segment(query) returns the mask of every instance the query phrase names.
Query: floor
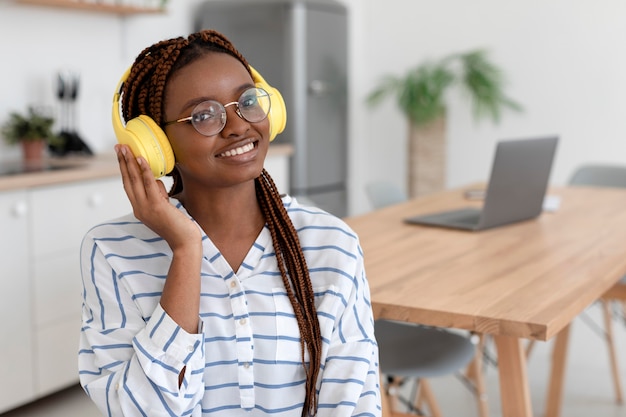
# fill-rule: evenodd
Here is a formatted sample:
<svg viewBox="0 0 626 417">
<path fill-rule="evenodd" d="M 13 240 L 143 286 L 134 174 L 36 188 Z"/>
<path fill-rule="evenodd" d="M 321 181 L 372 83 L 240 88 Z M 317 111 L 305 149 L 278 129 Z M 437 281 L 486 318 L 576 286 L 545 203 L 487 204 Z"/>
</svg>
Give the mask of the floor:
<svg viewBox="0 0 626 417">
<path fill-rule="evenodd" d="M 601 312 L 598 306 L 594 305 L 587 310 L 586 314 L 577 318 L 572 325 L 562 417 L 586 417 L 590 416 L 611 417 L 626 417 L 626 405 L 616 404 L 606 351 L 606 345 L 597 332 L 601 323 Z M 4 414 L 0 417 L 97 417 L 101 416 L 80 387 L 73 387 L 44 399 Z M 474 397 L 463 383 L 454 376 L 431 381 L 436 396 L 445 417 L 477 417 Z M 531 388 L 531 395 L 535 416 L 542 416 L 546 393 L 552 342 L 536 343 L 528 362 L 528 372 Z M 490 411 L 490 417 L 501 417 L 497 371 L 494 366 L 487 366 L 486 374 Z M 621 319 L 614 322 L 617 348 L 621 355 L 620 367 L 623 387 L 626 392 L 626 322 Z"/>
</svg>

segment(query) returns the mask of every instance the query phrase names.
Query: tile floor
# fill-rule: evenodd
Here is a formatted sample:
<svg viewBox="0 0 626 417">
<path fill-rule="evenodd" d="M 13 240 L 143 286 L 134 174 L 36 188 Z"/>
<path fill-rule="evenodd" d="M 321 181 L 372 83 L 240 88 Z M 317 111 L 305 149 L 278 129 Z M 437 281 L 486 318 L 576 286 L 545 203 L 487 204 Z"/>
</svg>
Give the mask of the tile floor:
<svg viewBox="0 0 626 417">
<path fill-rule="evenodd" d="M 626 405 L 616 404 L 606 351 L 606 344 L 588 323 L 601 324 L 600 308 L 592 306 L 584 317 L 580 317 L 575 320 L 570 335 L 571 344 L 569 350 L 562 417 L 626 417 Z M 0 415 L 2 417 L 97 417 L 101 416 L 80 387 L 73 387 L 66 390 L 10 412 Z M 477 417 L 474 398 L 463 384 L 453 376 L 431 381 L 437 398 L 445 417 Z M 528 371 L 531 387 L 531 395 L 535 415 L 539 417 L 543 415 L 552 343 L 536 343 L 528 363 Z M 486 376 L 491 417 L 501 417 L 497 372 L 493 367 L 487 367 Z M 625 392 L 626 390 L 626 323 L 615 321 L 614 325 L 617 348 L 621 355 L 620 369 Z"/>
</svg>

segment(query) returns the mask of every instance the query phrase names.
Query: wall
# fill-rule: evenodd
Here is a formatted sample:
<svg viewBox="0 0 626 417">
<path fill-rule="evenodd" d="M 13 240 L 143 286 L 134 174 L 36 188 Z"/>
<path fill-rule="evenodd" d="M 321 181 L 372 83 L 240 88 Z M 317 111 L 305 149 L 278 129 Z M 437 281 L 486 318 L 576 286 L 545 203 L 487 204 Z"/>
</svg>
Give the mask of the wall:
<svg viewBox="0 0 626 417">
<path fill-rule="evenodd" d="M 55 96 L 57 72 L 61 70 L 70 70 L 80 74 L 81 86 L 77 103 L 77 131 L 95 152 L 111 151 L 115 141 L 110 121 L 112 95 L 122 73 L 144 47 L 161 39 L 187 34 L 191 30 L 192 6 L 200 0 L 185 0 L 185 7 L 169 7 L 167 14 L 119 16 L 92 12 L 15 4 L 12 0 L 0 1 L 0 47 L 3 57 L 0 72 L 0 122 L 4 122 L 10 111 L 23 111 L 31 105 L 48 107 L 60 118 L 60 105 Z M 0 143 L 0 161 L 18 157 L 20 149 Z"/>
<path fill-rule="evenodd" d="M 449 96 L 448 123 L 448 186 L 456 186 L 487 178 L 496 140 L 555 133 L 561 137 L 552 174 L 553 183 L 564 183 L 576 165 L 588 161 L 626 163 L 626 49 L 622 46 L 626 35 L 626 3 L 619 0 L 534 0 L 511 2 L 492 0 L 458 1 L 392 0 L 380 1 L 368 0 L 365 7 L 363 41 L 365 45 L 363 61 L 368 65 L 360 87 L 361 101 L 385 73 L 400 75 L 423 60 L 480 47 L 489 49 L 493 60 L 501 66 L 507 76 L 509 94 L 525 107 L 524 114 L 507 113 L 499 125 L 483 122 L 477 124 L 472 120 L 467 101 L 455 94 Z M 365 178 L 385 178 L 402 185 L 405 174 L 406 123 L 391 100 L 379 108 L 362 110 L 361 120 L 368 150 Z M 366 204 L 366 200 L 354 200 L 355 206 L 360 208 Z"/>
<path fill-rule="evenodd" d="M 368 180 L 384 177 L 400 185 L 404 183 L 406 123 L 391 100 L 374 110 L 365 106 L 365 97 L 385 73 L 401 74 L 424 59 L 480 47 L 486 48 L 506 73 L 510 95 L 525 106 L 523 114 L 507 113 L 500 124 L 474 123 L 463 98 L 453 94 L 449 97 L 448 124 L 448 186 L 454 186 L 487 178 L 495 143 L 498 139 L 557 133 L 561 138 L 552 178 L 554 183 L 564 183 L 575 165 L 588 160 L 626 163 L 626 79 L 626 51 L 622 45 L 626 35 L 626 4 L 620 0 L 534 0 L 511 2 L 492 0 L 438 0 L 342 0 L 350 9 L 350 166 L 351 214 L 362 213 L 370 208 L 363 190 Z M 10 110 L 21 110 L 33 102 L 56 107 L 54 79 L 59 68 L 80 71 L 83 86 L 78 103 L 78 131 L 97 152 L 108 151 L 115 144 L 110 122 L 111 97 L 120 75 L 142 48 L 158 40 L 188 33 L 191 29 L 193 7 L 202 0 L 171 1 L 166 15 L 126 17 L 17 5 L 11 0 L 0 1 L 0 45 L 4 62 L 0 69 L 0 123 Z M 17 157 L 18 149 L 0 144 L 0 161 Z"/>
</svg>

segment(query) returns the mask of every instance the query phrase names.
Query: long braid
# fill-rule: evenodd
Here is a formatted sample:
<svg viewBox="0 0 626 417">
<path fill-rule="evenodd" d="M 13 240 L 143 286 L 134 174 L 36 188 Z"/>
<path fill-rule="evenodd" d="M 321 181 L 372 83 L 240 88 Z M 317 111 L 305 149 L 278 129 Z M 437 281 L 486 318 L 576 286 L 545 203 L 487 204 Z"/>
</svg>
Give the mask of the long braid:
<svg viewBox="0 0 626 417">
<path fill-rule="evenodd" d="M 321 365 L 322 344 L 320 327 L 314 302 L 314 294 L 307 264 L 295 229 L 274 183 L 268 173 L 264 169 L 259 177 L 255 181 L 257 198 L 272 238 L 279 270 L 297 321 L 301 337 L 301 354 L 306 375 L 305 398 L 302 417 L 314 415 L 317 409 L 316 385 Z M 206 30 L 191 35 L 187 38 L 180 37 L 163 41 L 145 49 L 137 57 L 122 91 L 122 112 L 126 121 L 145 113 L 160 125 L 164 124 L 164 96 L 166 82 L 173 73 L 199 58 L 212 51 L 230 54 L 241 62 L 250 72 L 248 63 L 227 38 L 218 32 Z M 168 194 L 173 195 L 182 192 L 183 184 L 179 171 L 175 168 L 170 174 L 174 181 Z M 309 355 L 309 365 L 305 361 L 305 350 Z"/>
<path fill-rule="evenodd" d="M 301 335 L 301 353 L 304 359 L 305 347 L 309 354 L 310 363 L 305 369 L 307 375 L 305 405 L 301 416 L 314 415 L 317 408 L 317 399 L 315 382 L 319 374 L 322 350 L 321 333 L 314 303 L 314 294 L 306 262 L 297 233 L 288 215 L 274 182 L 264 168 L 256 183 L 257 197 L 266 219 L 272 238 L 278 264 L 288 296 L 294 309 Z"/>
</svg>

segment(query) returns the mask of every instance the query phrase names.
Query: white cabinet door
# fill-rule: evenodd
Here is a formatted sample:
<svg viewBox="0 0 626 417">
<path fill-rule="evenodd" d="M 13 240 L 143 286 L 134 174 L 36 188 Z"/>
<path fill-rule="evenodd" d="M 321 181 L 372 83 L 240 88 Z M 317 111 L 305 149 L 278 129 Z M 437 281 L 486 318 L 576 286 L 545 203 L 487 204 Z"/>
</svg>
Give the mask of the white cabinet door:
<svg viewBox="0 0 626 417">
<path fill-rule="evenodd" d="M 36 397 L 44 396 L 78 383 L 78 350 L 80 323 L 80 314 L 75 320 L 66 320 L 46 326 L 37 332 L 37 344 L 35 358 L 37 364 L 36 377 Z"/>
<path fill-rule="evenodd" d="M 97 223 L 128 213 L 131 208 L 122 186 L 121 177 L 102 180 L 86 181 L 56 186 L 44 187 L 33 190 L 31 195 L 33 210 L 33 214 L 34 252 L 36 257 L 79 247 L 84 234 Z"/>
<path fill-rule="evenodd" d="M 0 413 L 29 401 L 34 394 L 32 352 L 32 333 L 29 271 L 30 263 L 28 248 L 28 199 L 25 191 L 0 193 L 0 351 Z"/>
<path fill-rule="evenodd" d="M 80 310 L 80 296 L 81 286 L 79 262 L 79 251 L 82 238 L 87 231 L 98 223 L 127 213 L 132 209 L 123 190 L 120 179 L 111 179 L 78 183 L 38 189 L 31 192 L 32 212 L 32 238 L 35 256 L 34 267 L 34 323 L 39 327 L 70 317 L 75 317 Z"/>
<path fill-rule="evenodd" d="M 119 178 L 89 181 L 35 189 L 30 194 L 32 210 L 32 227 L 31 232 L 34 256 L 32 273 L 33 281 L 32 289 L 35 363 L 36 395 L 40 397 L 79 381 L 76 365 L 81 312 L 81 294 L 82 288 L 79 263 L 80 244 L 85 233 L 96 224 L 128 213 L 131 209 Z"/>
</svg>

